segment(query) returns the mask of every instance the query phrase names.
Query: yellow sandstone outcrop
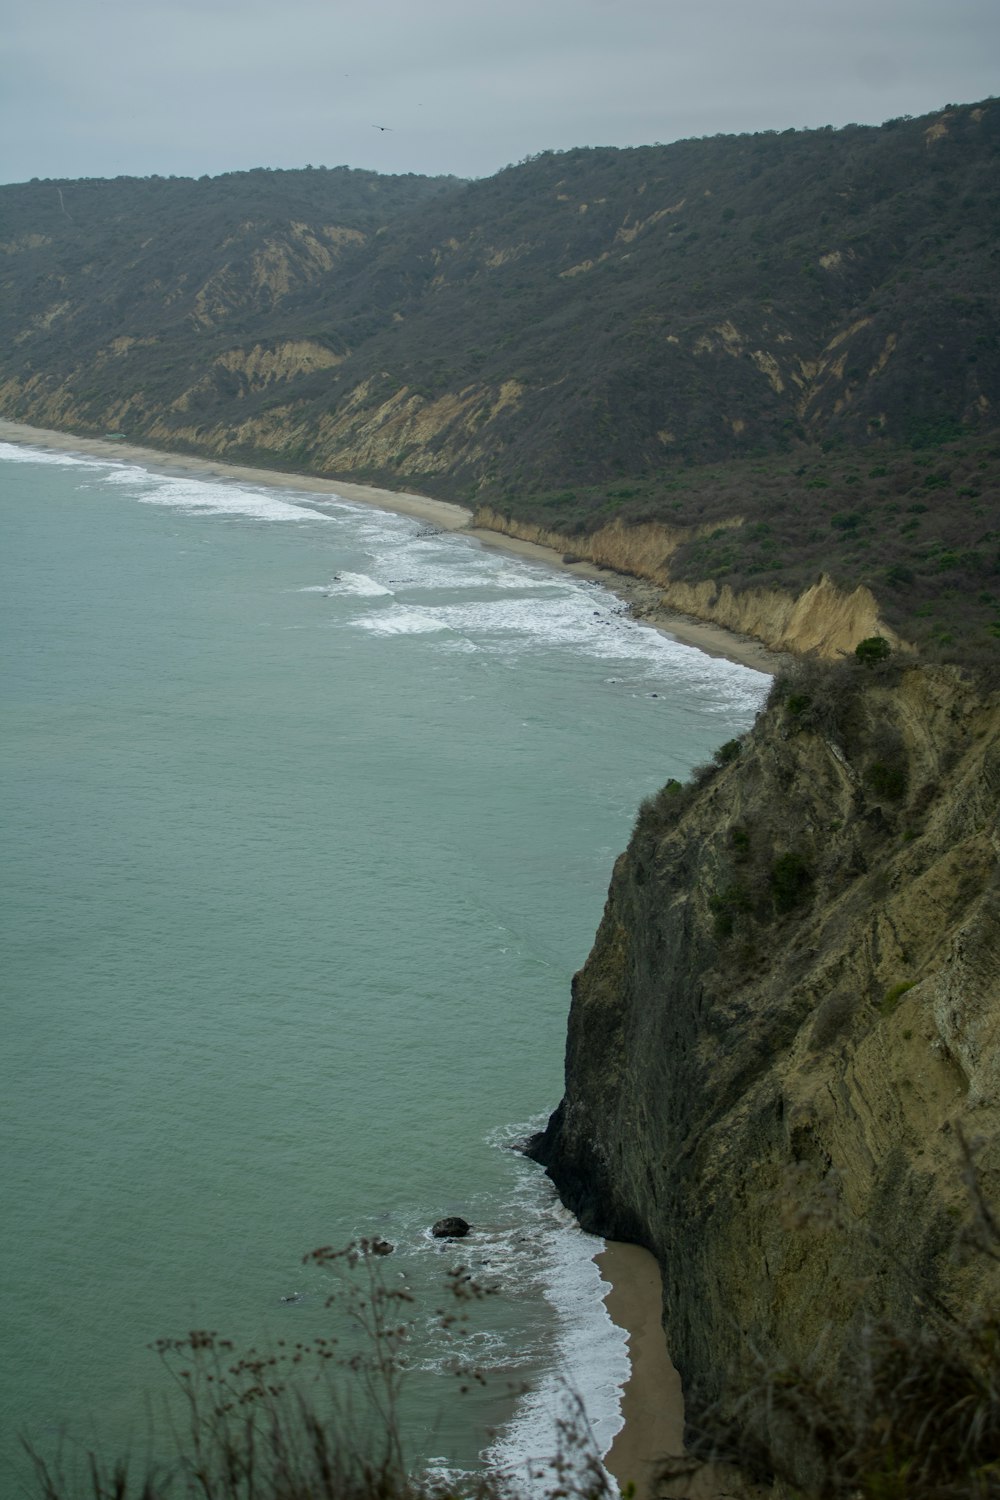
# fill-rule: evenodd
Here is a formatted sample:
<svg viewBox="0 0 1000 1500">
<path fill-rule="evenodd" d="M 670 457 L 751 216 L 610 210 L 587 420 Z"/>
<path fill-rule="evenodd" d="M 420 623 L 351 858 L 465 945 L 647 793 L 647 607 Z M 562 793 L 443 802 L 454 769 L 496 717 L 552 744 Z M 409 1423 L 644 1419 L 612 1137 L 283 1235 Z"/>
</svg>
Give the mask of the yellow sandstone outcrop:
<svg viewBox="0 0 1000 1500">
<path fill-rule="evenodd" d="M 860 641 L 879 634 L 899 649 L 908 647 L 881 618 L 875 596 L 864 586 L 845 594 L 825 575 L 799 596 L 774 589 L 746 589 L 735 593 L 729 585 L 718 587 L 711 579 L 696 583 L 671 579 L 670 559 L 680 545 L 720 526 L 715 520 L 710 527 L 672 528 L 656 522 L 627 526 L 617 521 L 584 537 L 569 537 L 549 529 L 509 519 L 483 505 L 475 513 L 474 524 L 581 557 L 602 566 L 652 582 L 661 588 L 664 607 L 757 639 L 773 650 L 815 654 L 829 659 L 849 655 Z M 727 522 L 734 527 L 742 523 L 738 517 Z"/>
</svg>

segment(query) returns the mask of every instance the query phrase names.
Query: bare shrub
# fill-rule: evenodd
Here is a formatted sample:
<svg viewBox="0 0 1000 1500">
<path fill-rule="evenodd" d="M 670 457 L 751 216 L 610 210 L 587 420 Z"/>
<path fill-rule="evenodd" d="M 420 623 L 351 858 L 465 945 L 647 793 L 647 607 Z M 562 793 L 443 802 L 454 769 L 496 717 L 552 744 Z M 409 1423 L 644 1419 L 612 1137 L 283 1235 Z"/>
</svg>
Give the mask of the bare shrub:
<svg viewBox="0 0 1000 1500">
<path fill-rule="evenodd" d="M 162 1458 L 141 1463 L 119 1458 L 106 1461 L 94 1452 L 48 1458 L 26 1444 L 34 1472 L 34 1494 L 42 1500 L 321 1500 L 443 1500 L 458 1493 L 452 1484 L 410 1465 L 400 1419 L 400 1398 L 407 1372 L 407 1346 L 416 1311 L 410 1291 L 385 1279 L 382 1241 L 363 1241 L 340 1250 L 322 1246 L 304 1259 L 337 1275 L 337 1285 L 325 1304 L 347 1313 L 346 1335 L 240 1353 L 214 1331 L 196 1330 L 179 1339 L 160 1339 L 153 1348 L 180 1394 L 187 1422 L 155 1436 Z M 471 1477 L 460 1492 L 471 1500 L 517 1500 L 520 1495 L 566 1500 L 611 1500 L 612 1493 L 578 1399 L 570 1393 L 557 1429 L 557 1452 L 522 1475 L 485 1474 Z M 460 1265 L 447 1274 L 445 1305 L 434 1314 L 441 1336 L 455 1345 L 451 1371 L 460 1391 L 484 1380 L 480 1371 L 461 1356 L 461 1338 L 469 1307 L 492 1293 Z"/>
</svg>

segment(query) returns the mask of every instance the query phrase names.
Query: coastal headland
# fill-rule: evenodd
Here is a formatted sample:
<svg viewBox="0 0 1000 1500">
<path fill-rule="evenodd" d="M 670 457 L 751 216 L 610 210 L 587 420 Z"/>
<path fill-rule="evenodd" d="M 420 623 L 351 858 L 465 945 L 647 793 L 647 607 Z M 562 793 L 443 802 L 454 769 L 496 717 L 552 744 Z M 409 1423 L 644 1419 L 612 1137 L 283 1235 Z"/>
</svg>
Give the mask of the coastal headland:
<svg viewBox="0 0 1000 1500">
<path fill-rule="evenodd" d="M 753 730 L 686 788 L 672 782 L 644 806 L 629 848 L 616 863 L 605 914 L 590 957 L 573 984 L 564 1099 L 535 1150 L 585 1229 L 612 1242 L 602 1262 L 611 1317 L 628 1333 L 632 1375 L 623 1402 L 624 1427 L 605 1462 L 619 1483 L 642 1485 L 657 1457 L 675 1447 L 683 1420 L 677 1380 L 667 1363 L 660 1309 L 693 1416 L 738 1413 L 760 1375 L 753 1358 L 845 1369 L 875 1322 L 910 1328 L 927 1302 L 947 1308 L 956 1325 L 995 1303 L 996 1277 L 989 1257 L 961 1265 L 955 1257 L 970 1209 L 960 1141 L 975 1143 L 977 1182 L 985 1205 L 998 1198 L 996 1016 L 1000 943 L 996 805 L 1000 774 L 1000 706 L 995 689 L 952 666 L 928 666 L 896 652 L 877 669 L 800 663 Z M 773 673 L 780 660 L 758 645 L 670 617 L 658 618 L 655 585 L 566 558 L 545 544 L 472 528 L 469 510 L 424 496 L 238 466 L 3 422 L 0 439 L 49 450 L 370 503 L 588 577 L 621 594 L 645 620 L 692 644 Z M 761 1435 L 793 1470 L 808 1444 L 766 1428 Z"/>
<path fill-rule="evenodd" d="M 743 739 L 685 787 L 672 782 L 644 805 L 627 851 L 618 860 L 592 954 L 573 982 L 563 1100 L 532 1148 L 585 1230 L 650 1248 L 664 1272 L 664 1310 L 670 1350 L 684 1383 L 688 1419 L 705 1431 L 736 1423 L 798 1490 L 818 1494 L 823 1461 L 815 1409 L 783 1410 L 774 1393 L 814 1378 L 860 1424 L 877 1421 L 898 1390 L 886 1366 L 872 1387 L 873 1341 L 883 1329 L 901 1393 L 931 1331 L 945 1328 L 933 1368 L 977 1369 L 973 1329 L 994 1326 L 999 1288 L 995 1243 L 984 1231 L 1000 1185 L 997 1029 L 1000 929 L 997 797 L 1000 786 L 1000 699 L 995 689 L 951 667 L 888 659 L 881 668 L 801 663 Z M 901 1403 L 891 1420 L 906 1427 Z"/>
<path fill-rule="evenodd" d="M 628 849 L 618 858 L 594 950 L 573 983 L 564 1096 L 534 1150 L 585 1229 L 606 1238 L 611 1315 L 629 1330 L 633 1373 L 609 1467 L 622 1484 L 643 1484 L 655 1455 L 678 1439 L 677 1389 L 660 1363 L 662 1316 L 693 1422 L 741 1428 L 797 1491 L 817 1489 L 815 1432 L 773 1417 L 760 1371 L 819 1371 L 857 1422 L 878 1416 L 879 1493 L 911 1494 L 912 1464 L 858 1359 L 879 1327 L 922 1338 L 935 1308 L 953 1333 L 993 1317 L 991 1484 L 1000 1445 L 998 1244 L 969 1258 L 970 1182 L 995 1236 L 1000 1188 L 1000 697 L 999 693 L 1000 288 L 995 265 L 1000 110 L 992 97 L 874 126 L 774 131 L 637 148 L 547 151 L 476 183 L 329 171 L 227 173 L 225 181 L 152 178 L 6 185 L 0 392 L 3 440 L 120 463 L 379 506 L 612 590 L 635 617 L 688 645 L 775 676 L 775 690 L 752 732 L 728 743 L 684 787 L 673 781 L 644 803 Z M 943 1443 L 956 1428 L 957 1399 L 913 1430 Z M 641 1244 L 664 1272 L 659 1312 L 655 1281 Z M 849 1493 L 875 1493 L 863 1474 Z"/>
</svg>

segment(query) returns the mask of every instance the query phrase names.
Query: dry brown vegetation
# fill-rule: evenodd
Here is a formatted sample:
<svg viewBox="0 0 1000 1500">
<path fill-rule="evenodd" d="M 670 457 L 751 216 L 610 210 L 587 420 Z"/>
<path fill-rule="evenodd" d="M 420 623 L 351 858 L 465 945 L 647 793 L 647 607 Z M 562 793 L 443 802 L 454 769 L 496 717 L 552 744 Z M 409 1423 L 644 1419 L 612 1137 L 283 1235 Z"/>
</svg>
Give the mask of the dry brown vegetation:
<svg viewBox="0 0 1000 1500">
<path fill-rule="evenodd" d="M 159 1340 L 154 1349 L 176 1390 L 180 1415 L 154 1431 L 150 1458 L 103 1457 L 95 1451 L 67 1450 L 52 1457 L 29 1446 L 35 1481 L 28 1493 L 43 1500 L 340 1500 L 444 1500 L 458 1493 L 470 1500 L 516 1500 L 529 1494 L 558 1500 L 611 1500 L 612 1493 L 577 1403 L 570 1402 L 559 1428 L 559 1452 L 538 1471 L 468 1476 L 461 1487 L 413 1463 L 401 1410 L 408 1369 L 407 1349 L 418 1310 L 412 1294 L 384 1270 L 384 1241 L 364 1240 L 340 1250 L 322 1246 L 304 1259 L 333 1273 L 334 1288 L 325 1305 L 337 1314 L 329 1337 L 242 1351 L 215 1332 L 197 1329 L 180 1338 Z M 476 1281 L 463 1265 L 446 1276 L 443 1305 L 433 1316 L 441 1343 L 452 1350 L 451 1373 L 457 1395 L 486 1378 L 461 1352 L 469 1306 L 491 1295 L 491 1288 Z"/>
</svg>

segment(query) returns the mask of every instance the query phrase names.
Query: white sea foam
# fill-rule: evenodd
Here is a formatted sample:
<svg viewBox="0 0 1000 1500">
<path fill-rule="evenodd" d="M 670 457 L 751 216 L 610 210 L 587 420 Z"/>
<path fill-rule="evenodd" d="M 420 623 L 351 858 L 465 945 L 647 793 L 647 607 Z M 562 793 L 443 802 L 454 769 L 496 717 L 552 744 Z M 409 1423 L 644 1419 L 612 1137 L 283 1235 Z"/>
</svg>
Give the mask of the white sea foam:
<svg viewBox="0 0 1000 1500">
<path fill-rule="evenodd" d="M 620 666 L 627 664 L 666 681 L 679 675 L 711 711 L 723 715 L 759 707 L 770 680 L 768 676 L 724 659 L 710 657 L 631 617 L 613 594 L 590 583 L 484 549 L 473 549 L 461 535 L 414 536 L 414 523 L 398 517 L 384 517 L 391 527 L 365 526 L 366 541 L 372 548 L 371 574 L 403 601 L 416 605 L 426 593 L 439 596 L 425 606 L 445 626 L 470 641 L 476 648 L 502 654 L 548 651 L 560 647 Z M 489 598 L 460 598 L 473 590 L 489 591 Z M 367 620 L 366 629 L 379 628 Z"/>
<path fill-rule="evenodd" d="M 72 467 L 109 468 L 109 462 L 92 459 L 65 453 L 0 442 L 0 461 L 67 467 Z"/>
<path fill-rule="evenodd" d="M 328 592 L 365 597 L 391 596 L 392 590 L 369 575 L 346 571 L 338 574 L 328 585 Z"/>
<path fill-rule="evenodd" d="M 556 1477 L 550 1462 L 565 1445 L 561 1435 L 567 1422 L 582 1441 L 575 1460 L 582 1464 L 592 1455 L 605 1456 L 622 1424 L 621 1393 L 629 1374 L 626 1334 L 612 1322 L 602 1299 L 607 1287 L 593 1258 L 604 1242 L 582 1231 L 573 1216 L 559 1204 L 547 1179 L 527 1162 L 522 1162 L 516 1196 L 523 1223 L 532 1225 L 532 1279 L 555 1314 L 554 1335 L 544 1361 L 543 1374 L 519 1397 L 514 1414 L 483 1456 L 490 1467 L 537 1483 L 544 1492 Z M 525 1276 L 525 1253 L 520 1245 L 520 1276 Z M 497 1132 L 493 1144 L 503 1145 L 508 1132 Z"/>
<path fill-rule="evenodd" d="M 429 606 L 440 625 L 469 637 L 479 648 L 505 654 L 512 652 L 546 652 L 557 646 L 611 663 L 636 665 L 666 681 L 680 673 L 686 684 L 722 715 L 731 714 L 734 707 L 757 708 L 771 680 L 766 675 L 720 658 L 712 658 L 626 616 L 620 606 L 571 582 L 556 591 L 549 592 Z"/>
<path fill-rule="evenodd" d="M 94 458 L 0 443 L 0 460 L 78 468 L 100 472 L 100 484 L 123 488 L 130 492 L 130 497 L 142 503 L 169 506 L 192 514 L 246 516 L 258 520 L 327 521 L 333 519 L 313 509 L 307 496 L 282 498 L 275 491 L 229 482 L 200 479 L 192 475 L 172 475 L 160 474 L 129 462 Z"/>
<path fill-rule="evenodd" d="M 630 618 L 614 596 L 593 585 L 491 550 L 474 547 L 462 536 L 429 532 L 413 519 L 338 498 L 316 502 L 315 497 L 187 476 L 161 475 L 124 461 L 100 460 L 0 443 L 0 459 L 71 466 L 101 471 L 101 481 L 125 489 L 140 503 L 169 506 L 193 516 L 247 517 L 259 521 L 332 522 L 348 526 L 351 547 L 368 551 L 370 572 L 344 571 L 318 591 L 372 598 L 397 595 L 399 610 L 365 614 L 351 622 L 373 634 L 388 637 L 412 634 L 439 634 L 441 650 L 482 650 L 501 655 L 540 653 L 559 647 L 610 663 L 617 672 L 631 667 L 630 684 L 641 688 L 642 680 L 658 676 L 663 687 L 679 677 L 698 700 L 699 710 L 723 717 L 760 707 L 770 678 L 721 658 L 712 658 Z M 454 595 L 488 589 L 492 598 L 462 600 Z M 445 595 L 423 605 L 420 595 Z"/>
<path fill-rule="evenodd" d="M 489 1145 L 508 1154 L 511 1172 L 507 1192 L 470 1200 L 461 1210 L 474 1225 L 468 1240 L 449 1242 L 434 1239 L 426 1221 L 415 1213 L 393 1227 L 392 1236 L 401 1265 L 415 1263 L 423 1268 L 418 1274 L 436 1283 L 441 1262 L 461 1259 L 479 1284 L 495 1289 L 503 1305 L 522 1304 L 528 1315 L 513 1328 L 490 1323 L 491 1298 L 482 1304 L 484 1316 L 452 1343 L 443 1342 L 439 1323 L 429 1317 L 416 1346 L 423 1350 L 415 1368 L 435 1375 L 448 1372 L 457 1358 L 483 1372 L 529 1385 L 516 1399 L 513 1414 L 481 1456 L 486 1465 L 548 1494 L 556 1478 L 550 1462 L 564 1447 L 560 1425 L 567 1421 L 585 1441 L 579 1459 L 605 1455 L 622 1424 L 621 1393 L 630 1371 L 626 1334 L 612 1322 L 602 1299 L 607 1289 L 594 1258 L 605 1242 L 582 1231 L 572 1214 L 562 1206 L 543 1170 L 512 1149 L 546 1122 L 543 1114 L 526 1124 L 502 1126 L 488 1136 Z M 539 1318 L 533 1310 L 541 1298 L 550 1307 L 551 1319 Z"/>
<path fill-rule="evenodd" d="M 401 534 L 397 532 L 388 537 L 392 549 L 389 553 L 375 549 L 373 560 L 376 572 L 381 576 L 405 578 L 409 587 L 418 590 L 445 590 L 449 592 L 483 588 L 525 591 L 547 590 L 561 583 L 559 576 L 551 572 L 509 560 L 503 554 L 471 548 L 460 535 L 448 534 L 434 536 Z"/>
<path fill-rule="evenodd" d="M 255 520 L 310 522 L 318 521 L 328 524 L 333 518 L 319 513 L 303 503 L 281 498 L 273 491 L 185 476 L 160 476 L 132 466 L 126 466 L 109 475 L 107 481 L 131 491 L 132 497 L 142 503 L 167 506 L 196 515 L 218 515 L 249 517 Z"/>
<path fill-rule="evenodd" d="M 469 1205 L 502 1222 L 475 1222 L 475 1257 L 469 1261 L 478 1278 L 496 1284 L 506 1296 L 544 1297 L 554 1316 L 550 1327 L 535 1324 L 534 1333 L 522 1334 L 517 1350 L 485 1337 L 477 1350 L 485 1369 L 503 1368 L 533 1375 L 529 1388 L 517 1398 L 515 1412 L 482 1456 L 490 1468 L 539 1485 L 540 1492 L 548 1492 L 556 1476 L 550 1462 L 563 1446 L 560 1426 L 567 1420 L 584 1441 L 578 1460 L 605 1455 L 622 1424 L 621 1393 L 630 1371 L 626 1334 L 613 1323 L 602 1300 L 607 1289 L 594 1258 L 605 1242 L 582 1231 L 573 1215 L 561 1205 L 543 1171 L 520 1155 L 511 1157 L 513 1180 L 508 1201 Z M 490 1145 L 506 1151 L 545 1124 L 543 1115 L 524 1125 L 502 1127 L 490 1135 Z"/>
<path fill-rule="evenodd" d="M 440 619 L 436 612 L 402 607 L 398 607 L 376 614 L 372 614 L 353 620 L 353 624 L 376 635 L 393 636 L 432 633 L 448 629 L 447 623 Z"/>
<path fill-rule="evenodd" d="M 558 645 L 616 664 L 631 663 L 668 679 L 680 673 L 710 711 L 723 715 L 759 708 L 769 684 L 769 676 L 723 658 L 714 658 L 632 618 L 623 604 L 605 588 L 491 550 L 472 548 L 460 534 L 413 535 L 414 522 L 401 517 L 384 517 L 392 526 L 383 531 L 369 523 L 365 534 L 373 547 L 372 573 L 409 602 L 424 591 L 452 594 L 487 588 L 494 597 L 479 600 L 437 599 L 431 607 L 443 624 L 471 639 L 477 648 L 507 653 L 513 649 L 546 651 Z"/>
</svg>

